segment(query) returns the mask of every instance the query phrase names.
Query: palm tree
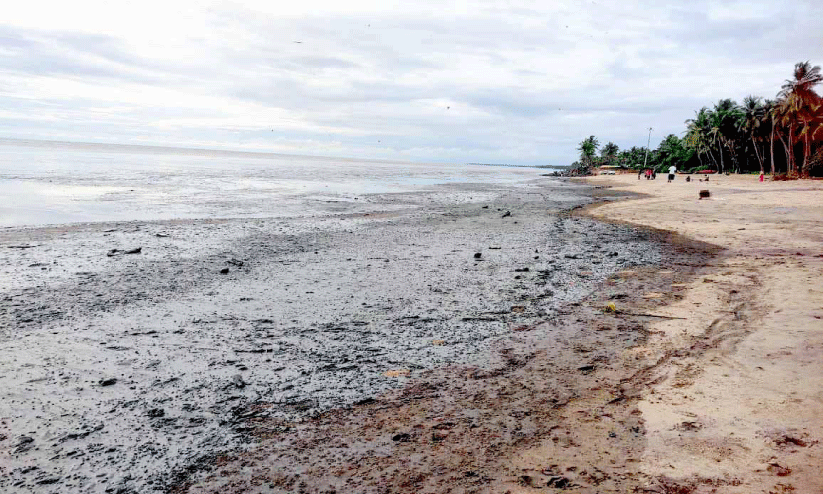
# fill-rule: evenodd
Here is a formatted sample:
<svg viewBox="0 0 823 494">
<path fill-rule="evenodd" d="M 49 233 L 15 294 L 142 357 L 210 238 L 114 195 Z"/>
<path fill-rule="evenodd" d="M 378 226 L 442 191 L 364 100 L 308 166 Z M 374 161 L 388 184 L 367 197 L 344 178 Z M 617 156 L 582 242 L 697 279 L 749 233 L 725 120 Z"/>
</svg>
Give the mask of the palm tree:
<svg viewBox="0 0 823 494">
<path fill-rule="evenodd" d="M 795 116 L 791 110 L 791 106 L 785 97 L 777 100 L 774 112 L 776 119 L 776 124 L 783 128 L 781 132 L 777 132 L 777 135 L 783 145 L 786 156 L 786 175 L 792 175 L 796 174 L 796 163 L 794 155 L 794 133 L 796 125 L 796 120 Z M 784 139 L 784 131 L 787 135 Z"/>
<path fill-rule="evenodd" d="M 593 160 L 596 154 L 597 149 L 599 145 L 599 140 L 593 135 L 581 141 L 581 142 L 578 148 L 580 152 L 581 162 L 586 166 L 591 166 Z"/>
<path fill-rule="evenodd" d="M 615 158 L 619 151 L 618 146 L 614 143 L 610 141 L 601 149 L 601 156 L 608 164 L 612 164 Z"/>
<path fill-rule="evenodd" d="M 687 128 L 686 135 L 684 138 L 687 146 L 695 150 L 702 165 L 703 161 L 702 155 L 705 154 L 710 157 L 716 169 L 719 169 L 717 161 L 711 151 L 712 146 L 712 142 L 710 134 L 711 130 L 711 111 L 704 107 L 695 113 L 695 118 L 686 120 Z"/>
<path fill-rule="evenodd" d="M 781 89 L 779 96 L 784 102 L 787 114 L 794 120 L 799 120 L 803 127 L 797 137 L 804 137 L 803 158 L 801 176 L 809 176 L 809 159 L 811 155 L 812 124 L 823 103 L 823 99 L 814 91 L 814 87 L 823 81 L 823 77 L 820 66 L 811 66 L 809 61 L 797 63 L 794 70 L 794 79 L 788 79 Z M 790 134 L 794 126 L 790 126 L 789 146 L 793 146 L 793 140 Z"/>
<path fill-rule="evenodd" d="M 745 97 L 742 108 L 743 116 L 739 123 L 741 131 L 749 137 L 756 157 L 759 163 L 761 173 L 764 173 L 763 159 L 760 155 L 755 139 L 755 135 L 761 124 L 763 111 L 763 107 L 760 101 L 760 97 L 750 96 Z"/>
<path fill-rule="evenodd" d="M 710 133 L 714 142 L 720 147 L 721 163 L 721 167 L 725 172 L 725 167 L 723 161 L 723 152 L 722 145 L 727 148 L 733 166 L 739 171 L 739 166 L 736 152 L 739 145 L 739 122 L 742 117 L 742 113 L 738 105 L 732 99 L 722 99 L 715 105 L 712 114 L 712 129 Z"/>
<path fill-rule="evenodd" d="M 763 122 L 768 122 L 769 126 L 770 144 L 770 170 L 772 179 L 774 179 L 775 174 L 774 143 L 774 138 L 776 126 L 776 115 L 778 106 L 775 101 L 767 99 L 764 103 L 762 116 Z"/>
</svg>

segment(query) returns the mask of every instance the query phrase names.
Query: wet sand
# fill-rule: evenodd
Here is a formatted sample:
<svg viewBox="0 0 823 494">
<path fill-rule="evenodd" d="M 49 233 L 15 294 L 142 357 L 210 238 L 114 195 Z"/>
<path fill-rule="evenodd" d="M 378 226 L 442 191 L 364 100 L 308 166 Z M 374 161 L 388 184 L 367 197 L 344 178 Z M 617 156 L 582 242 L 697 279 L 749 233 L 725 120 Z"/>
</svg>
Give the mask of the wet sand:
<svg viewBox="0 0 823 494">
<path fill-rule="evenodd" d="M 638 400 L 654 373 L 647 359 L 625 357 L 649 339 L 649 323 L 665 317 L 659 310 L 684 295 L 682 287 L 711 270 L 719 249 L 666 232 L 642 229 L 612 230 L 607 239 L 622 231 L 620 242 L 629 247 L 630 259 L 575 298 L 554 306 L 554 310 L 530 320 L 521 320 L 517 314 L 540 307 L 553 297 L 510 297 L 498 315 L 508 321 L 506 332 L 484 351 L 486 362 L 450 365 L 421 372 L 400 389 L 382 394 L 351 407 L 335 409 L 301 421 L 253 417 L 246 422 L 255 443 L 248 449 L 217 456 L 201 470 L 182 477 L 174 492 L 504 492 L 572 489 L 576 492 L 626 492 L 645 484 L 648 479 L 631 473 L 643 453 L 646 441 Z M 592 223 L 580 209 L 559 213 L 554 220 L 571 225 L 559 233 L 571 242 L 554 255 L 530 259 L 525 283 L 542 285 L 548 270 L 540 268 L 564 259 L 579 261 L 572 270 L 585 280 L 611 252 L 598 232 L 602 228 L 624 228 L 610 223 Z M 611 190 L 593 189 L 592 201 L 613 199 Z M 551 287 L 572 286 L 581 279 L 567 278 Z M 619 305 L 618 313 L 603 310 L 610 302 Z M 658 257 L 653 260 L 644 253 L 653 245 Z M 509 266 L 510 276 L 522 273 L 515 264 Z M 459 335 L 468 321 L 463 320 L 453 333 Z M 552 237 L 533 238 L 540 245 Z M 258 404 L 265 409 L 276 404 Z"/>
<path fill-rule="evenodd" d="M 519 331 L 494 348 L 488 367 L 452 366 L 425 373 L 405 387 L 350 409 L 338 409 L 301 423 L 263 419 L 252 422 L 257 442 L 249 451 L 217 457 L 206 473 L 190 476 L 177 490 L 191 492 L 568 492 L 747 493 L 820 492 L 823 435 L 820 364 L 823 356 L 820 293 L 823 188 L 819 182 L 759 183 L 750 177 L 714 177 L 711 182 L 637 182 L 634 176 L 589 179 L 601 191 L 637 192 L 644 196 L 576 209 L 571 215 L 642 228 L 666 246 L 660 264 L 621 269 L 601 282 L 590 294 L 534 326 L 552 328 L 546 333 Z M 698 200 L 699 189 L 710 189 L 711 200 Z M 602 310 L 610 302 L 617 312 Z"/>
<path fill-rule="evenodd" d="M 377 195 L 367 210 L 335 203 L 327 216 L 268 223 L 264 220 L 193 221 L 3 231 L 4 277 L 10 284 L 2 299 L 4 332 L 3 380 L 8 389 L 0 419 L 1 488 L 11 492 L 355 492 L 818 492 L 820 486 L 823 328 L 819 288 L 822 190 L 819 182 L 759 183 L 747 177 L 715 177 L 710 184 L 638 180 L 633 176 L 591 178 L 592 188 L 550 180 L 528 188 L 461 186 L 432 195 Z M 139 246 L 142 253 L 105 255 L 108 249 Z M 710 188 L 711 200 L 697 200 L 697 190 Z"/>
<path fill-rule="evenodd" d="M 303 468 L 338 468 L 340 461 L 388 460 L 395 448 L 429 440 L 444 446 L 461 437 L 468 449 L 478 437 L 448 432 L 458 424 L 471 425 L 491 447 L 483 457 L 498 463 L 511 444 L 541 436 L 547 424 L 528 400 L 545 400 L 549 414 L 606 371 L 620 350 L 645 338 L 641 327 L 616 321 L 594 334 L 583 333 L 585 317 L 600 318 L 600 310 L 587 304 L 591 294 L 618 273 L 640 266 L 643 273 L 677 255 L 651 233 L 572 215 L 570 209 L 595 201 L 590 186 L 542 178 L 526 186 L 454 184 L 419 193 L 371 195 L 355 200 L 312 199 L 312 215 L 306 217 L 100 223 L 0 230 L 0 339 L 0 489 L 4 492 L 131 492 L 164 491 L 202 485 L 218 488 L 217 469 L 231 459 L 284 447 L 278 485 L 287 486 Z M 365 440 L 343 438 L 345 427 L 377 426 L 369 414 L 388 403 L 407 402 L 436 409 L 444 407 L 434 396 L 449 396 L 460 420 L 438 420 L 435 432 L 449 439 L 383 422 L 391 434 L 377 438 L 387 444 L 375 449 Z M 532 364 L 542 369 L 530 392 L 518 391 L 525 401 L 512 416 L 507 395 L 495 388 L 529 370 Z M 420 476 L 443 470 L 442 456 L 422 454 Z M 469 480 L 487 482 L 492 472 L 481 461 Z M 390 412 L 424 421 L 418 409 Z M 340 447 L 339 454 L 313 452 L 312 447 Z M 469 376 L 475 386 L 461 387 L 455 376 Z M 376 490 L 382 480 L 363 484 L 363 491 Z M 319 474 L 310 490 L 328 481 Z M 472 413 L 465 400 L 478 401 Z M 330 444 L 328 430 L 341 440 Z M 312 465 L 306 458 L 328 458 Z"/>
</svg>

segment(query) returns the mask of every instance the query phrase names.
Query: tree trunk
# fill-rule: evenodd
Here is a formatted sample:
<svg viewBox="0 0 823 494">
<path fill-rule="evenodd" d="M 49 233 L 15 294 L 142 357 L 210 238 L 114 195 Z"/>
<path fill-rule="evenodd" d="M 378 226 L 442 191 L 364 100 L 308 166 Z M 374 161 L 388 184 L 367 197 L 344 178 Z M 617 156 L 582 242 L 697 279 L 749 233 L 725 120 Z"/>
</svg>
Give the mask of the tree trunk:
<svg viewBox="0 0 823 494">
<path fill-rule="evenodd" d="M 714 156 L 710 149 L 707 148 L 706 151 L 707 156 L 710 158 L 713 165 L 716 170 L 720 169 L 719 168 L 717 161 Z"/>
<path fill-rule="evenodd" d="M 791 174 L 791 155 L 790 146 L 786 142 L 782 135 L 778 134 L 778 136 L 784 148 L 784 151 L 786 155 L 786 174 L 789 175 Z"/>
<path fill-rule="evenodd" d="M 720 152 L 720 173 L 726 173 L 726 166 L 723 162 L 723 148 L 721 145 Z"/>
<path fill-rule="evenodd" d="M 770 145 L 771 170 L 772 179 L 774 179 L 775 172 L 774 151 L 774 135 L 775 131 L 774 120 L 772 122 Z"/>
<path fill-rule="evenodd" d="M 790 174 L 796 173 L 797 167 L 796 169 L 796 164 L 794 154 L 794 146 L 793 125 L 790 124 L 789 129 L 788 143 L 789 145 L 788 150 L 789 148 L 789 162 L 787 166 L 790 170 Z"/>
<path fill-rule="evenodd" d="M 735 173 L 740 173 L 740 168 L 736 153 L 733 148 L 733 144 L 731 141 L 727 141 L 726 145 L 729 150 L 730 158 L 732 162 L 732 166 Z"/>
<path fill-rule="evenodd" d="M 801 176 L 806 177 L 810 176 L 810 168 L 809 163 L 811 156 L 810 130 L 808 127 L 808 122 L 804 122 L 804 131 L 805 135 L 804 150 L 804 155 L 803 159 Z"/>
<path fill-rule="evenodd" d="M 760 167 L 760 171 L 762 175 L 764 172 L 763 160 L 761 158 L 755 141 L 753 136 L 752 134 L 751 139 L 754 148 L 755 154 L 758 160 Z"/>
</svg>

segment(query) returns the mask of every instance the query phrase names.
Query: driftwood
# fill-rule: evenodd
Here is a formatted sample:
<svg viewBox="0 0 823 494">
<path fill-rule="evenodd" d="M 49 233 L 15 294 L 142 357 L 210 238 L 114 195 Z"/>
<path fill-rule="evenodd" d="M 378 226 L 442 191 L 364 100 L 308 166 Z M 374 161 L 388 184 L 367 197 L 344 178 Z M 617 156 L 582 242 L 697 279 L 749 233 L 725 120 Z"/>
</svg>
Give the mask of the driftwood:
<svg viewBox="0 0 823 494">
<path fill-rule="evenodd" d="M 645 313 L 634 313 L 622 311 L 618 311 L 613 312 L 616 314 L 645 317 L 663 318 L 666 319 L 678 319 L 685 320 L 688 318 L 671 316 L 653 314 Z"/>
</svg>

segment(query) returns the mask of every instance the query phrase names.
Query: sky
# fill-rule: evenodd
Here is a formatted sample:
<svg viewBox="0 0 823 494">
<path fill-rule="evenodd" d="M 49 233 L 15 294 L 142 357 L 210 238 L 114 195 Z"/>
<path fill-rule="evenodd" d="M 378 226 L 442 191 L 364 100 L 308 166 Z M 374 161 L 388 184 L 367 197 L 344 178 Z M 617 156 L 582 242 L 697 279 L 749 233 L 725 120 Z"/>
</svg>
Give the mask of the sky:
<svg viewBox="0 0 823 494">
<path fill-rule="evenodd" d="M 578 143 L 590 134 L 623 147 L 646 146 L 650 126 L 652 148 L 668 134 L 683 135 L 684 123 L 698 109 L 730 96 L 738 101 L 750 94 L 773 98 L 800 60 L 823 65 L 823 1 L 676 2 L 583 1 L 393 2 L 270 0 L 255 2 L 74 0 L 49 2 L 32 0 L 8 3 L 0 17 L 0 137 L 133 144 L 145 144 L 416 161 L 568 165 L 576 159 Z"/>
</svg>

